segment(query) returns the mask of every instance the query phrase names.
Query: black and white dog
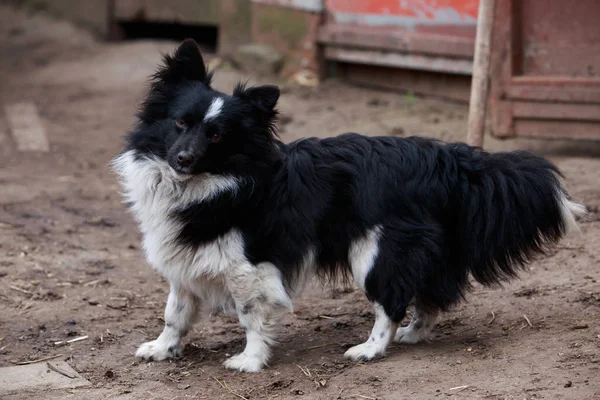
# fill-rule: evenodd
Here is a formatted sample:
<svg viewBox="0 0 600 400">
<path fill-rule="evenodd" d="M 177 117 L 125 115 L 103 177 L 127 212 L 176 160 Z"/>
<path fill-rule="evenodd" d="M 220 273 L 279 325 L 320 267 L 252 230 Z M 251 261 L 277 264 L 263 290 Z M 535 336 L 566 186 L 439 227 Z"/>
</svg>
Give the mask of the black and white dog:
<svg viewBox="0 0 600 400">
<path fill-rule="evenodd" d="M 347 358 L 369 360 L 384 354 L 390 342 L 415 343 L 428 338 L 438 314 L 460 300 L 469 286 L 469 275 L 484 285 L 494 285 L 515 276 L 518 270 L 575 226 L 574 214 L 583 213 L 585 208 L 571 201 L 559 182 L 560 172 L 550 162 L 525 152 L 491 154 L 463 144 L 449 144 L 421 138 L 369 137 L 351 133 L 324 139 L 312 138 L 285 144 L 276 139 L 275 128 L 279 90 L 276 86 L 247 87 L 239 84 L 231 96 L 211 89 L 211 77 L 195 42 L 187 39 L 155 74 L 151 87 L 123 153 L 112 162 L 124 188 L 125 198 L 140 226 L 148 262 L 169 280 L 171 288 L 165 311 L 165 328 L 157 339 L 139 346 L 136 357 L 159 360 L 181 355 L 181 340 L 202 310 L 235 309 L 248 340 L 243 352 L 226 360 L 226 368 L 255 372 L 267 365 L 278 319 L 314 274 L 327 278 L 352 277 L 373 304 L 376 319 L 369 340 L 346 351 Z M 415 316 L 407 327 L 399 327 L 410 301 L 415 300 Z"/>
</svg>

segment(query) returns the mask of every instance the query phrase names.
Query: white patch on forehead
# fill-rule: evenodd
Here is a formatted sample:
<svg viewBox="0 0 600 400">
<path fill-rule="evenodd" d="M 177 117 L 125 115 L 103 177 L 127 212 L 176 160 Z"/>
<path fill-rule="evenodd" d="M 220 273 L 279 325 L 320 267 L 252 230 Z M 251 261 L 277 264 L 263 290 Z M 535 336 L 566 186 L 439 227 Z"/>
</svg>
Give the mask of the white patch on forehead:
<svg viewBox="0 0 600 400">
<path fill-rule="evenodd" d="M 222 98 L 218 97 L 212 101 L 212 102 L 205 115 L 204 120 L 205 122 L 212 119 L 216 118 L 220 113 L 222 109 L 224 102 Z"/>
</svg>

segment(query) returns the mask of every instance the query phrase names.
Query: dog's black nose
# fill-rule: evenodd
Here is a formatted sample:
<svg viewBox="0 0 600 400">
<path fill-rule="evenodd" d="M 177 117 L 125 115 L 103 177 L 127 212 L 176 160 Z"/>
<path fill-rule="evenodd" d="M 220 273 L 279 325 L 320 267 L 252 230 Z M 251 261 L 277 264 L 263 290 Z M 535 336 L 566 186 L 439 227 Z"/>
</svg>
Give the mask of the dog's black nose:
<svg viewBox="0 0 600 400">
<path fill-rule="evenodd" d="M 182 151 L 177 154 L 177 161 L 180 167 L 185 168 L 191 166 L 194 161 L 194 157 L 193 154 L 187 151 Z"/>
</svg>

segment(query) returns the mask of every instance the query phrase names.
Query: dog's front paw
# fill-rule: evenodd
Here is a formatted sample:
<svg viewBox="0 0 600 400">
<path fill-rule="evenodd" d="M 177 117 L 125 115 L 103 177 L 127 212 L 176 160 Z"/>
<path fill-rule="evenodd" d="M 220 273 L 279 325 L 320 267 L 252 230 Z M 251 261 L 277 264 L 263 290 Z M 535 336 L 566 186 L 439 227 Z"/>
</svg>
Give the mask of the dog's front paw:
<svg viewBox="0 0 600 400">
<path fill-rule="evenodd" d="M 385 352 L 385 348 L 382 349 L 380 346 L 377 346 L 372 343 L 367 342 L 356 346 L 352 347 L 345 352 L 344 356 L 353 360 L 356 361 L 362 360 L 365 361 L 371 360 L 378 356 L 384 356 Z"/>
<path fill-rule="evenodd" d="M 247 355 L 246 353 L 241 353 L 231 357 L 224 362 L 224 366 L 229 369 L 236 370 L 242 372 L 259 372 L 263 368 L 265 364 L 261 358 L 256 356 Z"/>
<path fill-rule="evenodd" d="M 158 340 L 147 342 L 141 345 L 136 352 L 135 356 L 142 359 L 158 361 L 164 360 L 169 358 L 180 357 L 182 353 L 181 349 L 178 344 L 170 345 Z"/>
</svg>

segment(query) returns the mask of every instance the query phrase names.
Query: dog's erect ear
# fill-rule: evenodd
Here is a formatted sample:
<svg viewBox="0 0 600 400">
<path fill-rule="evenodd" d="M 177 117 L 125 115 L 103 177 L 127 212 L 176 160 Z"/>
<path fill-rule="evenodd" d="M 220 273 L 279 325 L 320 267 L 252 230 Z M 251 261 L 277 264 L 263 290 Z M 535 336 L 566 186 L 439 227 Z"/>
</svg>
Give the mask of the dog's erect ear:
<svg viewBox="0 0 600 400">
<path fill-rule="evenodd" d="M 276 105 L 280 94 L 280 90 L 277 86 L 269 85 L 246 88 L 242 83 L 235 88 L 233 95 L 245 99 L 251 102 L 254 106 L 263 111 L 268 112 L 274 111 Z"/>
<path fill-rule="evenodd" d="M 184 80 L 194 81 L 198 81 L 210 86 L 212 75 L 207 69 L 197 43 L 192 39 L 185 39 L 179 46 L 173 55 L 166 55 L 164 58 L 164 64 L 154 76 L 160 82 L 169 84 L 174 83 L 178 83 Z"/>
</svg>

